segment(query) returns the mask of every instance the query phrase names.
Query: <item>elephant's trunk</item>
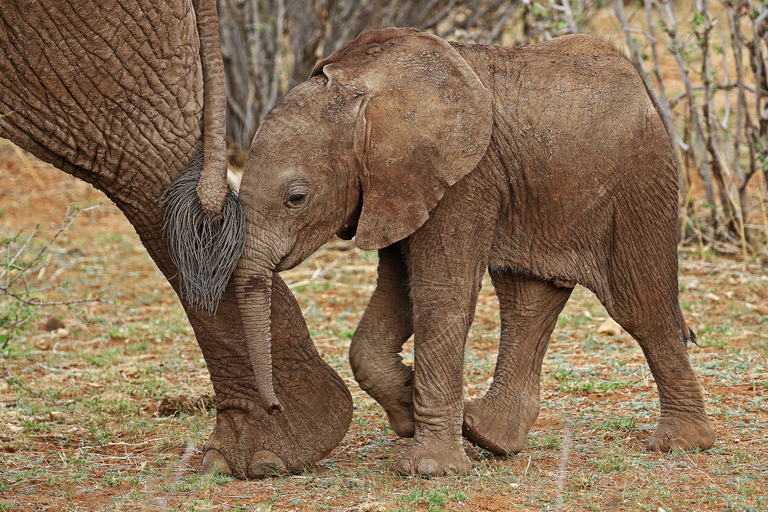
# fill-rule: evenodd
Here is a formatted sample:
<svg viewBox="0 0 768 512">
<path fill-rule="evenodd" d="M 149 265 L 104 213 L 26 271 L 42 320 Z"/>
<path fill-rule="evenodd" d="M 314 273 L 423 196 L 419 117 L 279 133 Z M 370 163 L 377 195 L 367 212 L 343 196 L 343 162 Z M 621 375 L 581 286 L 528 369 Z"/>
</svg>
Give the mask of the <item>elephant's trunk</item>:
<svg viewBox="0 0 768 512">
<path fill-rule="evenodd" d="M 273 271 L 267 266 L 260 266 L 257 271 L 249 267 L 251 262 L 244 262 L 242 257 L 234 275 L 236 292 L 247 345 L 256 382 L 257 390 L 261 399 L 262 405 L 269 414 L 283 410 L 274 390 L 272 376 L 271 339 L 270 324 L 272 281 Z"/>
</svg>

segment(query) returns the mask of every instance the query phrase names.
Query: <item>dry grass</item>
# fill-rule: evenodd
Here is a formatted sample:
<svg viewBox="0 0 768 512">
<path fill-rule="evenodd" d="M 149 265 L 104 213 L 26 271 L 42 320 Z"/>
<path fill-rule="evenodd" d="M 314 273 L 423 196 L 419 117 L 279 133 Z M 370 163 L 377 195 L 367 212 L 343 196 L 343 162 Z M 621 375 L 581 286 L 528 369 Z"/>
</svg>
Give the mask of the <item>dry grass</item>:
<svg viewBox="0 0 768 512">
<path fill-rule="evenodd" d="M 615 510 L 767 510 L 768 462 L 768 333 L 768 277 L 756 268 L 708 254 L 703 260 L 697 248 L 681 250 L 681 298 L 685 314 L 699 335 L 700 345 L 688 351 L 704 387 L 708 410 L 719 434 L 715 447 L 704 453 L 649 453 L 643 448 L 658 418 L 658 398 L 640 348 L 626 334 L 597 334 L 607 313 L 589 292 L 579 287 L 560 318 L 544 363 L 541 414 L 521 455 L 502 459 L 467 445 L 475 469 L 468 476 L 429 480 L 396 477 L 391 466 L 410 442 L 395 437 L 386 424 L 383 411 L 353 381 L 347 358 L 348 343 L 374 285 L 376 257 L 339 242 L 328 245 L 309 261 L 284 276 L 296 294 L 320 352 L 346 380 L 355 400 L 355 415 L 349 433 L 332 455 L 305 474 L 250 483 L 200 475 L 201 449 L 216 419 L 205 398 L 212 392 L 204 362 L 175 295 L 146 255 L 131 227 L 109 201 L 88 186 L 5 146 L 0 147 L 0 231 L 4 237 L 30 231 L 40 222 L 40 243 L 57 229 L 69 203 L 103 206 L 81 217 L 52 248 L 46 265 L 31 273 L 30 284 L 53 286 L 46 299 L 99 296 L 103 302 L 48 308 L 31 328 L 21 331 L 0 360 L 0 465 L 0 510 L 506 510 L 510 509 Z M 491 287 L 485 284 L 467 348 L 465 388 L 468 397 L 480 396 L 490 383 L 498 342 L 498 311 Z M 64 326 L 49 333 L 44 324 L 49 317 L 58 318 Z M 565 452 L 562 442 L 564 431 L 571 436 Z"/>
</svg>

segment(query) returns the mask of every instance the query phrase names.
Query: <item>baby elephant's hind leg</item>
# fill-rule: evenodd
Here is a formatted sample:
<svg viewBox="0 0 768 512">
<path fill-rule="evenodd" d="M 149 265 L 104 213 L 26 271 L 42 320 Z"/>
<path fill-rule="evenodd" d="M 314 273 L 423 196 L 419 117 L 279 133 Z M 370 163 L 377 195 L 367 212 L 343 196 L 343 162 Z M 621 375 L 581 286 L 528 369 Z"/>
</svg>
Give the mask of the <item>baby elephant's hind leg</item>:
<svg viewBox="0 0 768 512">
<path fill-rule="evenodd" d="M 691 450 L 706 450 L 714 444 L 715 432 L 706 414 L 703 394 L 686 352 L 685 339 L 690 336 L 690 330 L 685 326 L 677 300 L 677 282 L 672 277 L 662 284 L 648 280 L 634 282 L 631 286 L 622 283 L 617 275 L 612 281 L 623 285 L 623 289 L 637 290 L 637 294 L 621 301 L 616 301 L 607 308 L 610 315 L 637 340 L 646 358 L 657 385 L 660 399 L 660 417 L 658 426 L 648 442 L 648 449 L 668 452 L 674 449 Z"/>
<path fill-rule="evenodd" d="M 491 270 L 490 274 L 500 303 L 501 325 L 500 347 L 492 385 L 486 395 L 479 400 L 467 402 L 464 408 L 463 435 L 473 443 L 492 452 L 502 454 L 517 453 L 523 449 L 527 433 L 539 414 L 540 400 L 540 376 L 542 361 L 559 314 L 570 296 L 572 288 L 558 287 L 546 281 L 507 271 Z"/>
<path fill-rule="evenodd" d="M 394 245 L 379 251 L 379 259 L 377 287 L 352 340 L 350 351 L 350 362 L 354 375 L 360 386 L 384 408 L 393 431 L 401 437 L 413 437 L 415 427 L 413 405 L 413 369 L 403 363 L 400 353 L 404 344 L 413 333 L 412 305 L 409 293 L 408 274 L 400 249 Z"/>
</svg>

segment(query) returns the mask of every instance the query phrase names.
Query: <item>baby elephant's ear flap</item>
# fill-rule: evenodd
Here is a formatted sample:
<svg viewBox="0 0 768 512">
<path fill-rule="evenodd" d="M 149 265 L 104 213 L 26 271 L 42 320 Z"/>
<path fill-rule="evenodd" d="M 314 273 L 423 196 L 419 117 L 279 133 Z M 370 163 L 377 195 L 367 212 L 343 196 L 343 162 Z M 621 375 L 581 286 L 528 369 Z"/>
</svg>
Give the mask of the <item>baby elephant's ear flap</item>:
<svg viewBox="0 0 768 512">
<path fill-rule="evenodd" d="M 363 165 L 362 187 L 363 204 L 357 228 L 356 243 L 361 249 L 372 250 L 387 246 L 408 236 L 423 225 L 448 188 L 475 168 L 488 149 L 493 123 L 491 94 L 468 64 L 451 45 L 441 39 L 426 33 L 415 33 L 356 48 L 322 70 L 329 80 L 364 94 L 358 149 Z"/>
</svg>

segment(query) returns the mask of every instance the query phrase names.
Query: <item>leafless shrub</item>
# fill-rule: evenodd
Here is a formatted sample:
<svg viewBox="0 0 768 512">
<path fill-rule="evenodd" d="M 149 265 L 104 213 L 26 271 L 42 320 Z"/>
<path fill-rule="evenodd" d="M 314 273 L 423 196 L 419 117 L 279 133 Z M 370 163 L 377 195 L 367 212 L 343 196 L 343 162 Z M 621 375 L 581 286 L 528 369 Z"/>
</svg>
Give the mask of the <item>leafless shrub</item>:
<svg viewBox="0 0 768 512">
<path fill-rule="evenodd" d="M 746 266 L 755 256 L 765 260 L 768 219 L 766 212 L 768 165 L 768 143 L 766 139 L 768 116 L 766 67 L 768 7 L 755 1 L 724 0 L 713 5 L 707 0 L 676 4 L 666 0 L 644 0 L 645 19 L 628 20 L 621 0 L 615 0 L 614 9 L 624 30 L 633 61 L 640 71 L 652 77 L 664 105 L 670 109 L 674 118 L 683 165 L 682 181 L 684 198 L 683 241 L 695 240 L 704 248 L 705 244 L 728 253 L 727 245 L 736 246 Z M 664 83 L 675 80 L 675 68 L 683 89 L 670 97 L 673 87 Z M 705 197 L 704 212 L 698 212 L 699 204 L 693 198 L 700 186 Z M 652 72 L 646 70 L 645 61 L 650 61 Z"/>
<path fill-rule="evenodd" d="M 363 31 L 392 26 L 408 26 L 430 31 L 444 38 L 481 43 L 525 44 L 547 40 L 558 35 L 582 31 L 587 20 L 596 12 L 599 0 L 552 0 L 540 2 L 533 0 L 492 0 L 488 1 L 422 0 L 407 2 L 400 0 L 219 0 L 219 6 L 222 49 L 227 76 L 228 100 L 227 135 L 235 152 L 247 150 L 261 120 L 282 98 L 288 90 L 306 79 L 317 61 L 335 51 Z"/>
<path fill-rule="evenodd" d="M 29 279 L 32 274 L 36 275 L 35 281 L 40 281 L 47 267 L 44 256 L 59 236 L 74 223 L 81 213 L 96 209 L 97 206 L 74 210 L 69 206 L 60 228 L 43 247 L 35 251 L 31 249 L 31 244 L 36 234 L 37 228 L 23 242 L 20 234 L 10 237 L 3 238 L 0 247 L 0 356 L 4 354 L 11 340 L 36 317 L 38 310 L 42 307 L 77 304 L 87 302 L 101 302 L 101 299 L 88 297 L 81 299 L 62 301 L 42 300 L 41 295 L 52 287 L 36 287 L 30 284 Z"/>
</svg>

